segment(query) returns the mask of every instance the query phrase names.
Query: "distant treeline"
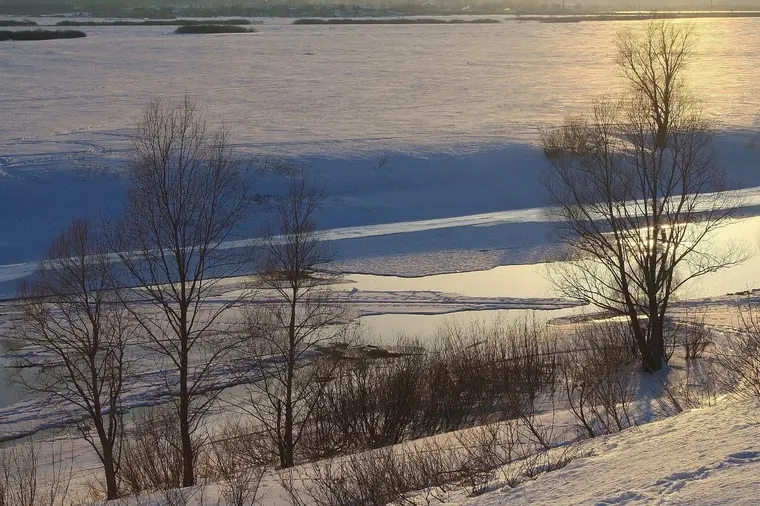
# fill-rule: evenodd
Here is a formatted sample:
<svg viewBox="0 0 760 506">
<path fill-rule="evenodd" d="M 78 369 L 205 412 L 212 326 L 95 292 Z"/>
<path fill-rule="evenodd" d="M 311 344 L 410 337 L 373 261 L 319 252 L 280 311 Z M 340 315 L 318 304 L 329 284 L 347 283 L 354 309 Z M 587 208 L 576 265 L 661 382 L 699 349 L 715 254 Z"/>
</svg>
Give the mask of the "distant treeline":
<svg viewBox="0 0 760 506">
<path fill-rule="evenodd" d="M 633 14 L 617 13 L 593 15 L 553 16 L 519 16 L 514 19 L 524 21 L 537 21 L 543 23 L 573 23 L 591 21 L 635 21 L 665 19 L 684 19 L 707 18 L 735 18 L 760 17 L 760 11 L 746 12 L 735 12 L 729 11 L 717 12 L 657 12 L 641 14 Z"/>
<path fill-rule="evenodd" d="M 137 21 L 123 20 L 101 21 L 65 20 L 56 23 L 57 26 L 196 26 L 209 24 L 209 20 L 197 20 L 177 19 L 167 20 L 145 20 Z M 212 24 L 225 26 L 236 25 L 250 25 L 254 23 L 250 20 L 238 18 L 237 19 L 219 20 L 214 20 Z"/>
<path fill-rule="evenodd" d="M 396 25 L 401 24 L 405 25 L 410 24 L 488 24 L 501 23 L 496 19 L 475 19 L 471 20 L 453 19 L 452 20 L 428 18 L 364 18 L 360 19 L 350 18 L 330 18 L 326 19 L 316 18 L 303 18 L 294 20 L 292 24 L 297 25 L 352 25 L 385 24 L 392 24 Z"/>
<path fill-rule="evenodd" d="M 19 31 L 0 31 L 0 41 L 33 41 L 59 39 L 70 39 L 87 37 L 84 32 L 73 30 L 21 30 Z"/>
<path fill-rule="evenodd" d="M 488 16 L 506 14 L 541 15 L 560 15 L 603 14 L 616 10 L 647 9 L 674 10 L 685 6 L 685 0 L 647 0 L 643 3 L 630 0 L 603 0 L 590 7 L 584 7 L 582 2 L 571 1 L 565 7 L 565 2 L 538 0 L 483 0 L 474 4 L 467 0 L 442 0 L 432 3 L 425 0 L 383 0 L 371 5 L 360 5 L 342 0 L 225 0 L 98 0 L 0 0 L 0 15 L 32 16 L 59 15 L 74 13 L 91 15 L 98 18 L 173 19 L 181 17 L 283 17 L 290 18 L 424 16 L 444 15 L 453 16 L 462 15 L 466 6 L 466 14 Z M 697 0 L 689 3 L 689 8 L 695 10 L 716 8 L 724 11 L 759 10 L 755 0 L 738 1 L 716 0 Z"/>
<path fill-rule="evenodd" d="M 341 1 L 307 2 L 288 0 L 195 0 L 191 2 L 186 0 L 132 0 L 128 1 L 114 0 L 0 0 L 0 14 L 24 16 L 86 13 L 98 18 L 173 19 L 180 17 L 279 17 L 291 18 L 312 17 L 373 17 L 410 16 L 461 15 L 466 0 L 433 4 L 421 1 L 417 3 L 404 0 L 385 0 L 382 4 L 364 5 Z M 555 12 L 536 0 L 539 10 L 531 9 L 525 10 L 518 6 L 524 0 L 516 0 L 517 4 L 496 0 L 468 6 L 467 15 L 494 15 L 505 14 L 505 8 L 511 8 L 510 12 L 541 13 Z"/>
<path fill-rule="evenodd" d="M 188 24 L 179 27 L 175 31 L 176 34 L 208 34 L 231 33 L 254 33 L 255 30 L 241 26 L 225 24 Z"/>
</svg>

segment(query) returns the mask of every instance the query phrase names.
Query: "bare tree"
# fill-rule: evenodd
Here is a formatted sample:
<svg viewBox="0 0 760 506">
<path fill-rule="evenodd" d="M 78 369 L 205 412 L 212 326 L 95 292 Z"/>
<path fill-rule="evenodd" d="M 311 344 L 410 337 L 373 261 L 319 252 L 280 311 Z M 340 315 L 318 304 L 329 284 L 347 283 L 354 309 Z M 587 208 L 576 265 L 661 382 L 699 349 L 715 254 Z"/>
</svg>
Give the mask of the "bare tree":
<svg viewBox="0 0 760 506">
<path fill-rule="evenodd" d="M 121 400 L 127 369 L 125 351 L 133 329 L 127 314 L 114 295 L 112 267 L 103 237 L 92 223 L 86 220 L 76 220 L 55 241 L 39 266 L 32 281 L 22 283 L 19 290 L 22 322 L 19 328 L 22 339 L 34 348 L 36 353 L 21 355 L 18 366 L 35 368 L 35 375 L 19 375 L 27 389 L 46 394 L 77 410 L 75 415 L 83 417 L 78 427 L 83 437 L 94 449 L 103 467 L 107 499 L 117 498 L 119 493 L 117 479 L 119 471 L 123 430 Z"/>
<path fill-rule="evenodd" d="M 224 248 L 224 243 L 242 219 L 246 207 L 247 189 L 243 176 L 244 167 L 234 155 L 226 129 L 211 131 L 194 103 L 187 96 L 181 103 L 169 104 L 156 100 L 147 107 L 137 125 L 127 169 L 129 183 L 124 214 L 114 238 L 115 247 L 134 287 L 128 306 L 146 335 L 152 351 L 164 361 L 160 366 L 166 375 L 166 386 L 178 413 L 183 459 L 183 486 L 195 485 L 193 434 L 198 428 L 204 414 L 216 397 L 214 375 L 232 347 L 221 321 L 226 311 L 237 303 L 237 299 L 212 300 L 217 293 L 221 278 L 232 276 L 240 272 L 241 264 L 238 251 Z"/>
<path fill-rule="evenodd" d="M 337 361 L 337 357 L 320 354 L 322 347 L 346 335 L 346 306 L 336 301 L 332 288 L 337 278 L 316 270 L 334 257 L 315 227 L 314 215 L 320 200 L 320 194 L 308 186 L 307 172 L 303 171 L 292 180 L 288 194 L 276 205 L 276 221 L 263 247 L 264 264 L 260 278 L 262 293 L 269 297 L 266 302 L 247 310 L 246 321 L 250 356 L 261 372 L 263 378 L 249 387 L 249 404 L 244 408 L 258 421 L 276 448 L 280 466 L 285 468 L 294 466 L 296 448 L 301 440 L 323 388 Z"/>
<path fill-rule="evenodd" d="M 697 103 L 689 98 L 681 73 L 690 58 L 693 34 L 688 26 L 655 21 L 643 31 L 622 34 L 619 40 L 620 65 L 630 85 L 629 93 L 619 100 L 598 100 L 589 118 L 572 118 L 559 128 L 543 131 L 542 141 L 552 168 L 545 182 L 550 200 L 559 218 L 557 229 L 560 241 L 566 246 L 567 260 L 554 272 L 553 281 L 561 294 L 583 300 L 628 319 L 646 371 L 659 371 L 668 360 L 663 329 L 670 306 L 679 289 L 692 279 L 741 261 L 740 251 L 706 243 L 735 214 L 737 195 L 724 190 L 724 172 L 715 159 L 712 130 Z"/>
</svg>

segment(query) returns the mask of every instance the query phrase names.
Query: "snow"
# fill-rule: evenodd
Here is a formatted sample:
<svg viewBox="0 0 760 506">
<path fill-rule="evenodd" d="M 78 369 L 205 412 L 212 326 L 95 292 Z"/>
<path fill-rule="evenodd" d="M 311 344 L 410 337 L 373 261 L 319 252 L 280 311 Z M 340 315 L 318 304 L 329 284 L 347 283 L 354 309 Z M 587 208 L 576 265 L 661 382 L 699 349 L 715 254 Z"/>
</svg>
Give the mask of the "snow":
<svg viewBox="0 0 760 506">
<path fill-rule="evenodd" d="M 531 505 L 552 506 L 673 505 L 708 506 L 729 505 L 748 506 L 757 504 L 756 494 L 760 469 L 760 400 L 725 397 L 711 407 L 694 409 L 663 419 L 661 413 L 653 422 L 642 418 L 643 423 L 614 435 L 604 436 L 581 442 L 577 449 L 578 457 L 561 469 L 543 473 L 512 488 L 494 482 L 488 492 L 478 497 L 470 497 L 468 487 L 449 487 L 444 491 L 428 491 L 407 496 L 410 505 L 473 506 L 492 506 Z M 262 505 L 291 504 L 277 471 L 269 471 L 264 475 L 259 492 Z M 420 441 L 404 443 L 393 448 L 396 452 L 412 451 L 418 445 L 434 444 L 443 451 L 460 451 L 461 447 L 455 434 L 449 433 Z M 203 487 L 185 491 L 190 506 L 219 502 L 221 484 L 212 483 Z M 150 497 L 142 497 L 139 503 L 130 498 L 121 503 L 162 506 L 166 504 L 160 493 L 150 503 Z M 294 470 L 296 490 L 300 490 L 302 480 L 308 480 L 309 469 L 307 465 Z M 570 423 L 569 413 L 560 411 L 552 418 L 559 426 Z M 304 506 L 312 505 L 308 498 L 302 497 Z"/>
<path fill-rule="evenodd" d="M 594 444 L 594 456 L 573 462 L 563 469 L 546 474 L 512 489 L 503 489 L 463 503 L 469 506 L 490 506 L 539 504 L 545 506 L 590 505 L 689 505 L 693 506 L 732 505 L 757 505 L 757 489 L 760 469 L 760 401 L 726 401 L 714 407 L 686 412 L 674 417 L 628 430 L 618 435 L 606 437 L 600 444 Z"/>
<path fill-rule="evenodd" d="M 580 306 L 584 304 L 575 301 L 558 299 L 521 299 L 501 297 L 466 297 L 459 295 L 431 291 L 423 292 L 412 291 L 368 292 L 357 291 L 349 294 L 347 299 L 351 306 L 358 305 L 362 308 L 358 312 L 362 316 L 368 316 L 390 314 L 414 314 L 421 315 L 442 314 L 458 312 L 505 310 L 555 310 Z"/>
</svg>

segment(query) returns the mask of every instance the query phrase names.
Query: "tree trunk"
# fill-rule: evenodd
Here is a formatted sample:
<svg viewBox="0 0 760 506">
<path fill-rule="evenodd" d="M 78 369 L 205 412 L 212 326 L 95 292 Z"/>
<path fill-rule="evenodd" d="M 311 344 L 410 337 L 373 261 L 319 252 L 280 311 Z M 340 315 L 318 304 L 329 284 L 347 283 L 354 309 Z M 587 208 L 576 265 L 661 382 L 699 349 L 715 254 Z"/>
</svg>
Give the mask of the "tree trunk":
<svg viewBox="0 0 760 506">
<path fill-rule="evenodd" d="M 183 348 L 180 371 L 180 407 L 179 417 L 182 449 L 183 467 L 183 478 L 182 487 L 195 486 L 194 467 L 194 459 L 189 420 L 189 395 L 187 386 L 188 380 L 188 354 L 186 349 Z"/>
<path fill-rule="evenodd" d="M 294 444 L 293 431 L 294 427 L 293 412 L 293 387 L 295 371 L 296 349 L 296 322 L 297 300 L 298 290 L 294 286 L 290 308 L 290 319 L 288 331 L 289 345 L 289 350 L 285 406 L 284 435 L 284 452 L 283 459 L 285 468 L 289 468 L 294 466 Z M 296 284 L 300 273 L 300 272 L 296 272 L 295 277 Z"/>
<path fill-rule="evenodd" d="M 645 372 L 653 373 L 659 371 L 662 367 L 662 361 L 652 354 L 650 347 L 647 352 L 642 355 L 642 366 Z"/>
<path fill-rule="evenodd" d="M 283 420 L 282 401 L 278 398 L 275 402 L 275 408 L 276 412 L 275 416 L 276 424 L 277 448 L 280 461 L 280 468 L 284 469 L 288 467 L 286 463 L 285 454 L 286 456 L 285 445 L 285 440 L 283 426 Z"/>
<path fill-rule="evenodd" d="M 654 317 L 650 318 L 650 337 L 648 345 L 650 359 L 648 364 L 645 364 L 645 369 L 649 372 L 656 372 L 661 370 L 665 362 L 665 354 L 663 330 L 663 322 L 656 313 Z"/>
<path fill-rule="evenodd" d="M 106 483 L 106 499 L 110 501 L 119 497 L 119 493 L 117 483 L 113 453 L 113 446 L 107 435 L 103 421 L 103 417 L 98 405 L 96 408 L 96 413 L 94 417 L 94 422 L 98 437 L 101 449 L 102 461 Z"/>
<path fill-rule="evenodd" d="M 642 367 L 647 372 L 655 372 L 661 369 L 662 363 L 662 354 L 658 355 L 653 353 L 651 335 L 651 329 L 648 337 L 645 331 L 646 327 L 641 324 L 638 316 L 635 312 L 628 314 L 630 324 L 630 328 L 642 360 Z M 648 324 L 651 325 L 651 320 Z"/>
<path fill-rule="evenodd" d="M 195 486 L 194 471 L 193 467 L 194 462 L 194 458 L 188 418 L 188 401 L 185 395 L 180 400 L 180 425 L 182 444 L 183 470 L 183 480 L 182 487 Z"/>
<path fill-rule="evenodd" d="M 287 403 L 285 412 L 284 457 L 284 467 L 289 468 L 294 466 L 293 432 L 293 420 L 292 407 L 291 403 Z"/>
<path fill-rule="evenodd" d="M 113 448 L 109 445 L 105 445 L 103 448 L 103 459 L 104 471 L 106 482 L 106 491 L 107 495 L 106 499 L 110 501 L 119 497 L 119 494 L 113 456 Z"/>
</svg>

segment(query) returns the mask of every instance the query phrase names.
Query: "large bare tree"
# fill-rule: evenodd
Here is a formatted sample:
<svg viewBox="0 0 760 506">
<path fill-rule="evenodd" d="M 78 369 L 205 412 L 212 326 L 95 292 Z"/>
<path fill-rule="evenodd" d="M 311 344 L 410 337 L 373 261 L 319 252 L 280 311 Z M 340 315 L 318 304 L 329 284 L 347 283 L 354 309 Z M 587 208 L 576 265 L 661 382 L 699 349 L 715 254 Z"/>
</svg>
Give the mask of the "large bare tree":
<svg viewBox="0 0 760 506">
<path fill-rule="evenodd" d="M 237 298 L 218 300 L 220 279 L 238 274 L 242 265 L 237 251 L 225 248 L 224 244 L 245 214 L 247 193 L 243 164 L 235 157 L 226 129 L 211 130 L 193 101 L 187 97 L 179 103 L 167 103 L 157 100 L 147 106 L 137 126 L 127 167 L 128 186 L 124 214 L 114 238 L 115 248 L 134 288 L 128 305 L 146 336 L 151 351 L 163 360 L 160 366 L 165 372 L 166 386 L 177 410 L 183 452 L 183 487 L 195 484 L 194 464 L 196 449 L 193 440 L 205 413 L 215 399 L 213 377 L 233 346 L 224 330 L 223 314 L 237 302 Z"/>
<path fill-rule="evenodd" d="M 249 341 L 248 354 L 261 371 L 262 379 L 248 386 L 249 400 L 243 407 L 256 421 L 276 448 L 280 466 L 285 468 L 294 466 L 296 450 L 308 426 L 326 379 L 336 366 L 338 351 L 329 358 L 319 355 L 326 345 L 348 335 L 346 304 L 337 301 L 332 287 L 337 281 L 337 277 L 317 271 L 333 258 L 332 252 L 315 227 L 314 215 L 320 200 L 320 194 L 309 186 L 306 172 L 302 171 L 292 179 L 288 193 L 277 202 L 274 223 L 262 246 L 263 268 L 260 274 L 260 296 L 266 301 L 246 310 L 246 332 Z"/>
<path fill-rule="evenodd" d="M 737 195 L 725 190 L 724 173 L 715 156 L 712 130 L 698 103 L 689 97 L 682 73 L 692 54 L 693 34 L 689 25 L 657 21 L 640 31 L 623 32 L 618 41 L 619 64 L 630 88 L 621 98 L 597 100 L 589 117 L 568 119 L 563 126 L 542 132 L 543 145 L 552 167 L 545 181 L 550 201 L 559 216 L 557 231 L 569 257 L 553 273 L 553 281 L 562 294 L 590 302 L 599 307 L 627 317 L 646 371 L 659 371 L 668 360 L 664 332 L 669 307 L 679 289 L 692 279 L 740 261 L 742 255 L 709 240 L 735 214 Z"/>
<path fill-rule="evenodd" d="M 76 220 L 57 238 L 40 264 L 32 280 L 21 284 L 19 291 L 21 313 L 20 336 L 35 352 L 21 356 L 19 366 L 33 368 L 34 374 L 20 374 L 24 385 L 30 390 L 48 395 L 81 413 L 82 421 L 78 426 L 83 437 L 94 449 L 103 467 L 107 499 L 118 498 L 118 478 L 123 430 L 121 401 L 128 363 L 125 352 L 134 327 L 114 292 L 113 269 L 103 237 L 97 227 L 87 220 Z"/>
</svg>

